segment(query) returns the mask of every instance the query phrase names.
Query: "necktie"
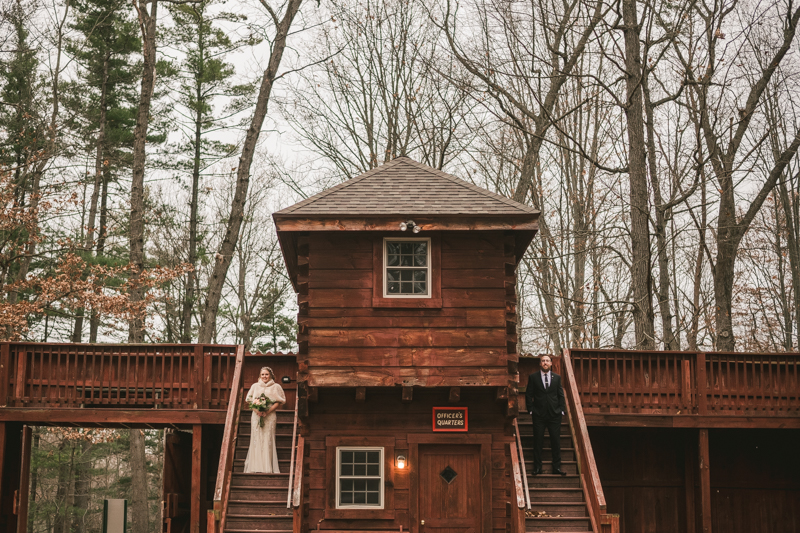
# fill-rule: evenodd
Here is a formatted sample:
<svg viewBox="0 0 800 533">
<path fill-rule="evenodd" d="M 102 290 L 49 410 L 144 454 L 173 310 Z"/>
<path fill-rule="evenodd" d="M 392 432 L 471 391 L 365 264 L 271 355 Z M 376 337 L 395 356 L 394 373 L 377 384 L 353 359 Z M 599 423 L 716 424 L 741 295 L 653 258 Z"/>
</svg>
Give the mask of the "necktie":
<svg viewBox="0 0 800 533">
<path fill-rule="evenodd" d="M 548 389 L 549 387 L 549 373 L 547 373 L 544 375 L 545 379 L 545 389 Z"/>
</svg>

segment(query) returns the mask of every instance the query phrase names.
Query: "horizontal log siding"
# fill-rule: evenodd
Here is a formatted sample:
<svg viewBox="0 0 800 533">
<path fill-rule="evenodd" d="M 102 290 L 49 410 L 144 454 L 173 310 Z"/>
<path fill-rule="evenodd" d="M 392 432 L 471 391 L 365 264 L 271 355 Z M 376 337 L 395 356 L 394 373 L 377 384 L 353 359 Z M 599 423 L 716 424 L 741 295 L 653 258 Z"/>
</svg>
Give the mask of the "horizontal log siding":
<svg viewBox="0 0 800 533">
<path fill-rule="evenodd" d="M 378 439 L 389 437 L 394 438 L 394 454 L 409 457 L 408 434 L 431 434 L 432 407 L 456 405 L 469 407 L 469 434 L 491 434 L 491 508 L 493 531 L 499 533 L 508 531 L 512 524 L 508 503 L 513 497 L 513 479 L 509 476 L 511 460 L 508 443 L 513 441 L 510 419 L 506 419 L 504 403 L 496 400 L 493 391 L 482 389 L 462 389 L 459 404 L 448 404 L 449 391 L 445 389 L 415 390 L 412 402 L 401 402 L 401 390 L 367 389 L 364 403 L 356 403 L 354 388 L 320 389 L 318 401 L 309 405 L 309 416 L 302 429 L 305 435 L 306 454 L 304 468 L 305 506 L 302 512 L 307 513 L 307 523 L 315 525 L 324 518 L 329 486 L 326 437 L 369 437 Z M 320 530 L 399 530 L 401 525 L 404 531 L 410 530 L 410 474 L 408 468 L 402 471 L 393 469 L 394 504 L 395 519 L 335 519 L 327 518 L 320 523 Z"/>
<path fill-rule="evenodd" d="M 408 372 L 403 372 L 403 367 L 430 368 L 414 375 L 416 385 L 435 384 L 418 380 L 442 370 L 465 369 L 465 376 L 484 374 L 492 378 L 482 384 L 506 384 L 509 349 L 516 339 L 513 316 L 516 299 L 513 293 L 513 238 L 498 232 L 441 233 L 438 240 L 441 251 L 441 308 L 393 308 L 373 307 L 373 235 L 332 233 L 313 233 L 306 237 L 307 247 L 301 247 L 301 255 L 307 253 L 308 275 L 300 277 L 300 329 L 307 353 L 309 385 L 315 385 L 315 374 L 334 381 L 328 382 L 316 381 L 316 385 L 337 384 L 351 376 L 363 385 L 407 384 Z M 468 377 L 466 384 L 481 384 Z M 361 380 L 350 373 L 364 373 Z M 340 378 L 336 377 L 339 371 L 346 371 Z"/>
</svg>

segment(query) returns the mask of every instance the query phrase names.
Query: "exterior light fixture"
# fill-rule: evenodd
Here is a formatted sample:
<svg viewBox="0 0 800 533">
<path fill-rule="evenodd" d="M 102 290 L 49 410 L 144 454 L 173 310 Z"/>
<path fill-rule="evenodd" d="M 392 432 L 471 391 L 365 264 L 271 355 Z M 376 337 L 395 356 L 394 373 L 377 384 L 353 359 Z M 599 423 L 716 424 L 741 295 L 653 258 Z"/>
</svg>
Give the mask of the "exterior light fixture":
<svg viewBox="0 0 800 533">
<path fill-rule="evenodd" d="M 402 222 L 399 224 L 399 228 L 401 231 L 405 231 L 409 228 L 411 228 L 414 234 L 415 233 L 419 233 L 421 230 L 420 226 L 419 226 L 412 220 L 407 220 L 409 221 Z"/>
<path fill-rule="evenodd" d="M 281 380 L 284 383 L 289 383 L 291 382 L 291 378 L 288 376 L 283 376 Z"/>
<path fill-rule="evenodd" d="M 400 469 L 405 469 L 406 465 L 406 460 L 405 456 L 401 455 L 397 455 L 397 468 Z"/>
</svg>

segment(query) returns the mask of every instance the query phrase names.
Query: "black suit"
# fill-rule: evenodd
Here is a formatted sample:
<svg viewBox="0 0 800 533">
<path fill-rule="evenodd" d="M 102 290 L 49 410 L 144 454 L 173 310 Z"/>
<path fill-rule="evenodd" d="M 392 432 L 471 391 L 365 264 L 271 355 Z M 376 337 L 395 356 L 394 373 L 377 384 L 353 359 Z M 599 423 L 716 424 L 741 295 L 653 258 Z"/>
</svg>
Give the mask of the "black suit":
<svg viewBox="0 0 800 533">
<path fill-rule="evenodd" d="M 541 370 L 529 376 L 526 392 L 526 407 L 528 411 L 532 415 L 534 435 L 534 472 L 542 471 L 542 452 L 544 441 L 544 431 L 547 427 L 550 438 L 552 457 L 552 467 L 554 471 L 561 469 L 560 438 L 562 414 L 566 411 L 565 398 L 560 376 L 550 371 L 550 384 L 545 390 Z"/>
</svg>

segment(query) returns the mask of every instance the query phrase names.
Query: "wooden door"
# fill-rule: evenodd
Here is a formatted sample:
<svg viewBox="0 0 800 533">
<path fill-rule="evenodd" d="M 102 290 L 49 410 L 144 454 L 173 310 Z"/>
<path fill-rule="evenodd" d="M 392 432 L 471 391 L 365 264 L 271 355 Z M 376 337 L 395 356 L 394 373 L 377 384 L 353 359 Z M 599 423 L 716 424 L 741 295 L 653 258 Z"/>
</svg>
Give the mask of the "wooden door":
<svg viewBox="0 0 800 533">
<path fill-rule="evenodd" d="M 419 503 L 420 533 L 480 533 L 482 517 L 482 483 L 480 453 L 480 445 L 419 445 Z"/>
</svg>

